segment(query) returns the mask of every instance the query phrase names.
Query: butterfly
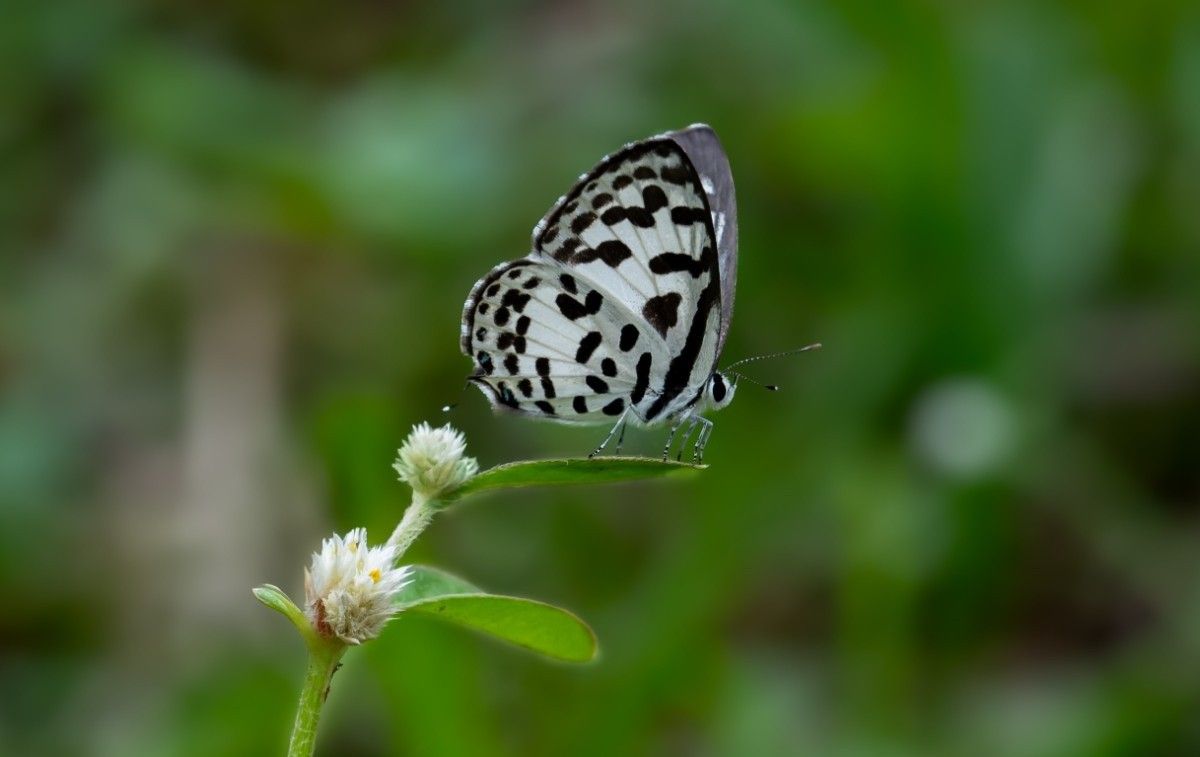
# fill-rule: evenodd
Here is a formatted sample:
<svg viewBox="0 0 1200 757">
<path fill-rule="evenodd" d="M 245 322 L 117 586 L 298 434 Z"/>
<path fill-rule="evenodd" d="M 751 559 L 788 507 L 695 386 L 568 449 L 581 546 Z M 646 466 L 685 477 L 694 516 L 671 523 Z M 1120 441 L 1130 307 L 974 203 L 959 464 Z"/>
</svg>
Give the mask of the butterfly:
<svg viewBox="0 0 1200 757">
<path fill-rule="evenodd" d="M 619 455 L 626 424 L 671 426 L 662 459 L 669 455 L 677 432 L 683 427 L 679 457 L 695 432 L 693 460 L 700 463 L 714 424 L 701 414 L 730 404 L 738 385 L 715 368 L 728 334 L 734 303 L 738 235 L 734 186 L 728 159 L 713 129 L 698 124 L 625 145 L 584 174 L 535 227 L 529 256 L 498 265 L 474 285 L 463 307 L 461 349 L 475 364 L 470 378 L 497 410 L 568 423 L 615 423 L 592 456 L 602 452 L 620 429 L 616 450 Z"/>
</svg>

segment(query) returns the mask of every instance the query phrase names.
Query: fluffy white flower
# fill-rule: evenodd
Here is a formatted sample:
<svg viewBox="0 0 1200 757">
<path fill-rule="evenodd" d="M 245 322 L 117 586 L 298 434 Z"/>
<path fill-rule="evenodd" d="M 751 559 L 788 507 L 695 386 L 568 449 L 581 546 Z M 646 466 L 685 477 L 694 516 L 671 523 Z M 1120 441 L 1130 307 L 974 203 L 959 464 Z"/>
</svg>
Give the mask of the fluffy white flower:
<svg viewBox="0 0 1200 757">
<path fill-rule="evenodd" d="M 313 554 L 311 566 L 305 571 L 306 613 L 314 628 L 323 636 L 336 636 L 347 643 L 356 644 L 375 637 L 394 613 L 393 598 L 410 581 L 410 569 L 394 567 L 395 551 L 389 546 L 368 547 L 365 528 L 350 530 L 344 537 L 334 535 L 324 540 L 320 551 Z"/>
<path fill-rule="evenodd" d="M 402 480 L 410 485 L 415 493 L 426 498 L 432 498 L 459 487 L 478 472 L 478 462 L 473 458 L 465 457 L 465 439 L 461 433 L 448 424 L 436 429 L 424 423 L 415 426 L 399 450 L 394 467 Z"/>
</svg>

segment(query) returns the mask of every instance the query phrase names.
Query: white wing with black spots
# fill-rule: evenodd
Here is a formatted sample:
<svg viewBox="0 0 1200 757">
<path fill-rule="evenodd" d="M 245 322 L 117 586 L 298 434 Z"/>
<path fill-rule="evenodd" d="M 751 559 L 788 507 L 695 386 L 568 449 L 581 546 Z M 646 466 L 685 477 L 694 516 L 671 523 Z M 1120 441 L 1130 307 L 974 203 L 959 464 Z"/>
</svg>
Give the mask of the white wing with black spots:
<svg viewBox="0 0 1200 757">
<path fill-rule="evenodd" d="M 527 258 L 500 265 L 476 284 L 464 307 L 462 348 L 477 364 L 473 379 L 497 407 L 559 420 L 599 421 L 629 410 L 644 424 L 672 420 L 690 411 L 713 372 L 727 329 L 733 301 L 722 297 L 724 281 L 732 287 L 736 270 L 736 225 L 732 178 L 715 134 L 704 125 L 626 145 L 585 174 L 534 229 L 534 250 Z"/>
<path fill-rule="evenodd" d="M 475 285 L 464 313 L 462 348 L 474 360 L 476 370 L 470 380 L 479 386 L 497 409 L 565 422 L 599 422 L 620 416 L 628 409 L 646 408 L 654 401 L 650 381 L 656 362 L 668 360 L 660 340 L 645 331 L 644 324 L 622 304 L 554 262 L 523 259 L 503 264 Z"/>
<path fill-rule="evenodd" d="M 583 177 L 534 230 L 534 250 L 575 269 L 640 314 L 655 328 L 673 353 L 682 347 L 687 328 L 697 311 L 697 295 L 717 273 L 715 237 L 700 180 L 682 148 L 666 137 L 635 143 L 604 159 L 597 167 Z"/>
</svg>

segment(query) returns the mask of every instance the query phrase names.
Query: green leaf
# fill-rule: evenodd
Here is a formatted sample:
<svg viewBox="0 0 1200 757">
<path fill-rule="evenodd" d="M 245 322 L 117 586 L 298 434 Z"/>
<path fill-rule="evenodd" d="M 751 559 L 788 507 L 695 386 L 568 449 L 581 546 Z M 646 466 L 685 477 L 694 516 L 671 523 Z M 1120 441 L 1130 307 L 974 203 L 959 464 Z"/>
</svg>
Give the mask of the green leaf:
<svg viewBox="0 0 1200 757">
<path fill-rule="evenodd" d="M 571 458 L 516 462 L 496 466 L 478 474 L 458 489 L 441 498 L 443 502 L 453 501 L 470 494 L 493 489 L 545 485 L 594 484 L 629 481 L 674 475 L 703 470 L 706 466 L 642 457 L 599 457 L 595 458 Z"/>
<path fill-rule="evenodd" d="M 597 653 L 596 637 L 589 626 L 569 611 L 530 599 L 480 593 L 444 595 L 416 601 L 401 607 L 400 613 L 416 613 L 437 618 L 485 633 L 524 648 L 562 661 L 579 663 L 591 661 Z"/>
<path fill-rule="evenodd" d="M 413 565 L 411 569 L 411 581 L 398 593 L 395 602 L 402 607 L 423 600 L 447 595 L 483 593 L 481 589 L 463 579 L 441 570 L 427 566 Z"/>
<path fill-rule="evenodd" d="M 398 613 L 416 613 L 431 616 L 491 635 L 516 645 L 557 659 L 572 662 L 586 662 L 594 658 L 597 648 L 596 638 L 587 624 L 570 612 L 541 602 L 522 598 L 488 594 L 461 578 L 429 566 L 412 566 L 412 580 L 397 596 Z"/>
</svg>

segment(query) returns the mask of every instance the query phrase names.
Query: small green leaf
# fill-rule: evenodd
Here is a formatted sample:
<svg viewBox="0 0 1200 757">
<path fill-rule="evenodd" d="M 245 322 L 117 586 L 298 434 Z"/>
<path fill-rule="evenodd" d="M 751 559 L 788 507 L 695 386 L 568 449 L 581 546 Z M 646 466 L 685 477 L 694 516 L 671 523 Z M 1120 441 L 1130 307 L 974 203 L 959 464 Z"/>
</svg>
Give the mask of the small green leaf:
<svg viewBox="0 0 1200 757">
<path fill-rule="evenodd" d="M 287 595 L 279 588 L 269 583 L 252 589 L 255 597 L 264 605 L 290 618 L 302 616 L 301 612 Z"/>
<path fill-rule="evenodd" d="M 470 494 L 493 489 L 542 485 L 593 484 L 629 481 L 666 476 L 703 470 L 706 466 L 642 457 L 599 457 L 595 458 L 569 458 L 514 462 L 493 467 L 475 476 L 457 490 L 443 497 L 443 501 L 449 502 Z"/>
<path fill-rule="evenodd" d="M 441 570 L 427 566 L 413 565 L 411 569 L 411 581 L 398 593 L 395 602 L 402 607 L 423 600 L 447 595 L 483 593 L 481 589 L 463 579 Z"/>
<path fill-rule="evenodd" d="M 399 613 L 417 613 L 434 617 L 488 634 L 529 650 L 563 661 L 580 663 L 592 660 L 598 651 L 594 633 L 581 619 L 566 610 L 529 599 L 479 593 L 439 595 L 409 603 L 400 608 Z"/>
<path fill-rule="evenodd" d="M 283 591 L 274 585 L 266 584 L 252 589 L 252 593 L 262 604 L 282 614 L 290 620 L 310 647 L 320 644 L 320 640 L 305 615 Z"/>
</svg>

